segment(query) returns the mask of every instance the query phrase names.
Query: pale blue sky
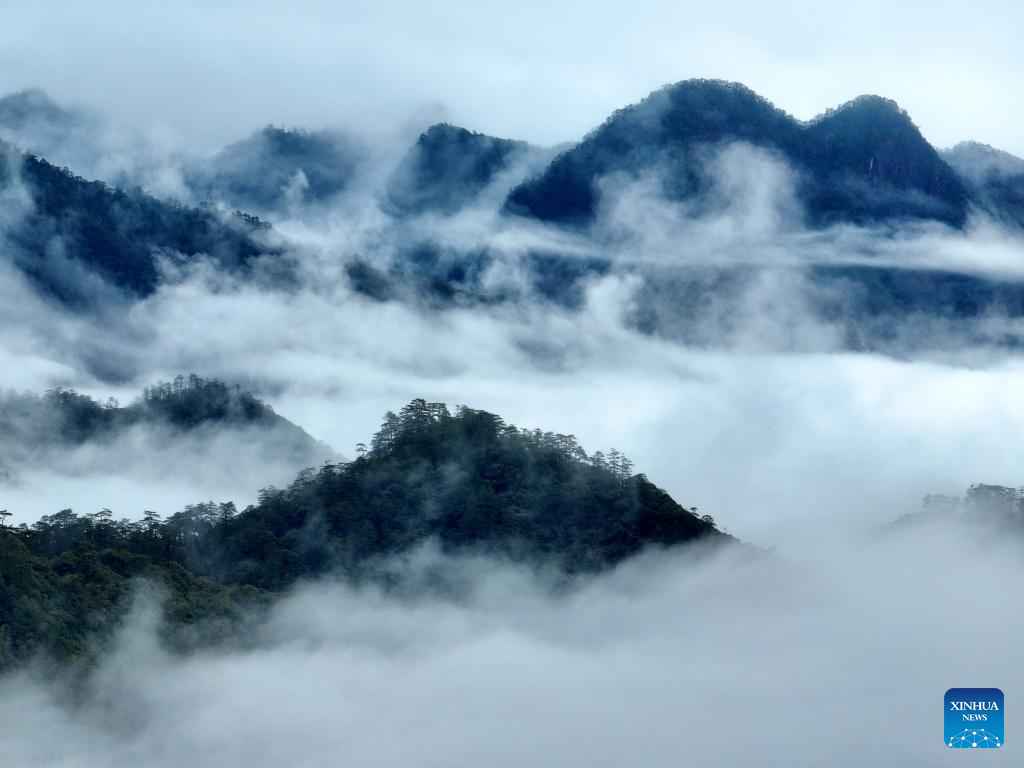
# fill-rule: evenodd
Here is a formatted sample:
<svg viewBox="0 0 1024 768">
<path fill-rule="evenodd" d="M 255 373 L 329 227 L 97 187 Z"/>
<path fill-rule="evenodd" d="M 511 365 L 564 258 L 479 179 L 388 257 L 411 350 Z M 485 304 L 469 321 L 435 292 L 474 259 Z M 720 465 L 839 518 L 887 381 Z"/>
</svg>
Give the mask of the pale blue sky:
<svg viewBox="0 0 1024 768">
<path fill-rule="evenodd" d="M 577 138 L 614 109 L 637 100 L 657 86 L 696 75 L 741 80 L 802 119 L 866 91 L 899 100 L 933 143 L 943 146 L 972 137 L 1023 155 L 1021 89 L 1024 59 L 1018 52 L 1024 14 L 1020 4 L 1001 0 L 967 3 L 864 0 L 854 3 L 783 0 L 776 2 L 630 0 L 480 2 L 383 0 L 371 2 L 193 2 L 5 0 L 0 28 L 0 93 L 38 84 L 58 98 L 97 106 L 119 122 L 142 127 L 163 126 L 200 145 L 214 146 L 268 122 L 308 125 L 345 124 L 362 129 L 439 116 L 474 129 L 548 144 Z"/>
</svg>

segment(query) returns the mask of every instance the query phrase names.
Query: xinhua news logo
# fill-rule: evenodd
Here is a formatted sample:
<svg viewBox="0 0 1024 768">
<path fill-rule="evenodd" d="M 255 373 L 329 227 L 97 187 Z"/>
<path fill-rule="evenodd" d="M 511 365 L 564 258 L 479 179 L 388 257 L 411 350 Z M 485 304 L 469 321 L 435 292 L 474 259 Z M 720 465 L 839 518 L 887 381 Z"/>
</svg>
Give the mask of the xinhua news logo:
<svg viewBox="0 0 1024 768">
<path fill-rule="evenodd" d="M 1004 741 L 1004 696 L 1002 691 L 996 688 L 952 688 L 945 693 L 944 722 L 945 741 L 948 748 L 972 749 L 993 748 L 1002 748 Z"/>
</svg>

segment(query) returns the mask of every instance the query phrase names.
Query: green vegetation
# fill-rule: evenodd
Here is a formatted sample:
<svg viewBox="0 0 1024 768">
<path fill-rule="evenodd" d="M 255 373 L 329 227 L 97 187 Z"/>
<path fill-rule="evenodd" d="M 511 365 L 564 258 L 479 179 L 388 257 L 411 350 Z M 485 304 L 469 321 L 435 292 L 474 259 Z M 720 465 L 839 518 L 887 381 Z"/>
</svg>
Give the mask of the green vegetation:
<svg viewBox="0 0 1024 768">
<path fill-rule="evenodd" d="M 629 460 L 616 451 L 587 455 L 571 436 L 517 429 L 491 413 L 461 407 L 452 415 L 444 405 L 416 399 L 397 414 L 388 413 L 370 447 L 360 446 L 356 460 L 303 471 L 288 489 L 264 489 L 258 503 L 238 513 L 232 503 L 192 505 L 164 520 L 148 511 L 141 521 L 115 520 L 108 509 L 82 517 L 67 509 L 28 525 L 0 529 L 0 670 L 40 653 L 57 660 L 90 659 L 126 612 L 133 585 L 143 578 L 163 585 L 166 595 L 164 638 L 174 648 L 230 638 L 250 613 L 303 578 L 336 572 L 354 581 L 379 578 L 382 560 L 433 539 L 448 553 L 477 553 L 532 566 L 553 566 L 570 576 L 606 569 L 651 545 L 670 546 L 706 537 L 727 541 L 710 520 L 680 506 L 643 476 L 634 474 Z"/>
<path fill-rule="evenodd" d="M 23 155 L 0 141 L 0 188 L 20 186 L 30 202 L 6 233 L 10 259 L 43 291 L 71 306 L 87 307 L 106 297 L 97 295 L 98 277 L 133 297 L 153 294 L 159 282 L 161 258 L 180 264 L 205 255 L 223 269 L 246 272 L 260 255 L 271 256 L 286 271 L 279 258 L 281 250 L 264 242 L 270 227 L 254 217 L 238 212 L 228 217 L 210 206 L 192 207 L 153 198 L 138 188 L 121 190 L 99 181 L 88 181 L 32 155 Z"/>
</svg>

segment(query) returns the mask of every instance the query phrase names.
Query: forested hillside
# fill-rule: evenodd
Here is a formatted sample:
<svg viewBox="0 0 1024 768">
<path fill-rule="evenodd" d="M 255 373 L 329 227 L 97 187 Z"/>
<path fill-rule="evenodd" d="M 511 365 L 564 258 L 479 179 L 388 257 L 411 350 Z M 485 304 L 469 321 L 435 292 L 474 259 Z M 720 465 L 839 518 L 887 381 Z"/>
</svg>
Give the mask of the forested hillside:
<svg viewBox="0 0 1024 768">
<path fill-rule="evenodd" d="M 380 430 L 354 461 L 304 471 L 288 489 L 264 489 L 257 504 L 238 512 L 232 503 L 198 503 L 164 519 L 148 511 L 139 520 L 115 519 L 108 509 L 81 515 L 66 508 L 31 525 L 6 523 L 0 538 L 0 670 L 39 654 L 61 660 L 85 657 L 101 646 L 125 611 L 138 578 L 162 584 L 167 594 L 165 638 L 176 647 L 230 638 L 253 608 L 305 578 L 334 572 L 354 581 L 379 580 L 385 559 L 434 540 L 447 553 L 488 554 L 507 561 L 555 569 L 571 577 L 607 569 L 650 546 L 673 546 L 700 539 L 728 542 L 709 516 L 699 517 L 632 469 L 630 461 L 616 451 L 588 455 L 571 436 L 517 429 L 494 414 L 462 407 L 452 415 L 444 405 L 416 399 L 397 414 L 388 413 Z"/>
<path fill-rule="evenodd" d="M 333 452 L 299 427 L 275 413 L 271 406 L 246 391 L 215 379 L 207 380 L 193 374 L 146 388 L 136 401 L 123 407 L 112 398 L 104 403 L 70 389 L 55 388 L 41 395 L 0 391 L 0 481 L 6 473 L 36 462 L 46 463 L 59 459 L 61 452 L 85 445 L 110 444 L 135 428 L 147 430 L 161 442 L 178 435 L 200 436 L 236 432 L 248 434 L 250 440 L 264 441 L 278 458 L 299 467 L 321 461 Z"/>
<path fill-rule="evenodd" d="M 10 215 L 0 221 L 0 233 L 4 238 L 4 255 L 45 293 L 72 306 L 89 306 L 110 297 L 103 284 L 137 297 L 155 292 L 160 276 L 160 258 L 179 264 L 204 256 L 226 270 L 246 270 L 259 255 L 277 258 L 281 251 L 266 240 L 269 226 L 244 213 L 224 214 L 211 207 L 195 208 L 151 197 L 140 189 L 117 189 L 99 181 L 88 181 L 32 155 L 25 155 L 0 141 L 0 192 Z"/>
</svg>

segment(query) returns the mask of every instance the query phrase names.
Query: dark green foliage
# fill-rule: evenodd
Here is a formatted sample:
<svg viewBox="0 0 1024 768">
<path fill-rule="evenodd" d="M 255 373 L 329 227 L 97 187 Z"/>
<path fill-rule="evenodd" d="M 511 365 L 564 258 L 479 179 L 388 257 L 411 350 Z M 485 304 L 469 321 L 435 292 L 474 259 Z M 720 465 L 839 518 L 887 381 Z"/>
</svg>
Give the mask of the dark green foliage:
<svg viewBox="0 0 1024 768">
<path fill-rule="evenodd" d="M 502 171 L 532 148 L 524 142 L 491 137 L 446 124 L 437 124 L 425 131 L 407 154 L 389 182 L 388 201 L 396 212 L 410 214 L 431 212 L 454 213 L 471 201 Z"/>
<path fill-rule="evenodd" d="M 645 173 L 659 172 L 666 197 L 700 204 L 712 181 L 703 165 L 710 151 L 727 143 L 744 142 L 770 150 L 788 161 L 800 174 L 798 192 L 811 222 L 820 225 L 839 220 L 865 223 L 891 219 L 924 218 L 961 226 L 966 220 L 967 198 L 965 187 L 909 119 L 893 102 L 876 97 L 862 97 L 804 125 L 740 84 L 708 80 L 690 80 L 658 90 L 638 104 L 619 110 L 575 147 L 557 157 L 541 175 L 520 185 L 509 194 L 507 209 L 543 220 L 583 226 L 593 222 L 598 203 L 597 181 L 608 174 L 619 173 L 635 178 Z"/>
<path fill-rule="evenodd" d="M 204 561 L 199 568 L 227 581 L 276 589 L 296 577 L 338 567 L 356 577 L 380 557 L 398 553 L 432 538 L 448 549 L 481 551 L 522 561 L 554 563 L 569 574 L 609 567 L 650 544 L 673 545 L 706 535 L 719 535 L 714 526 L 685 510 L 641 475 L 632 475 L 630 462 L 619 454 L 587 456 L 571 436 L 517 430 L 492 414 L 462 407 L 452 416 L 443 405 L 416 400 L 396 415 L 389 413 L 369 452 L 348 464 L 326 466 L 301 475 L 289 489 L 265 491 L 259 504 L 214 530 L 217 559 Z"/>
<path fill-rule="evenodd" d="M 164 637 L 172 646 L 182 648 L 231 637 L 246 616 L 245 606 L 266 604 L 270 594 L 283 592 L 299 579 L 335 571 L 355 580 L 381 577 L 381 561 L 433 539 L 447 552 L 485 554 L 535 566 L 554 567 L 571 576 L 609 568 L 649 546 L 671 546 L 703 538 L 726 542 L 709 517 L 699 518 L 633 470 L 630 461 L 617 451 L 587 455 L 571 436 L 516 429 L 491 413 L 460 407 L 453 416 L 444 405 L 416 399 L 397 414 L 388 413 L 369 450 L 362 446 L 355 461 L 303 471 L 287 490 L 264 489 L 257 504 L 238 513 L 233 504 L 195 504 L 165 520 L 150 512 L 139 521 L 115 520 L 108 509 L 84 517 L 65 509 L 30 526 L 0 528 L 0 670 L 41 651 L 59 660 L 88 655 L 101 647 L 127 609 L 129 595 L 140 578 L 158 582 L 166 592 Z"/>
<path fill-rule="evenodd" d="M 266 595 L 255 589 L 226 587 L 191 574 L 174 561 L 164 559 L 162 566 L 130 546 L 145 550 L 138 537 L 145 537 L 139 524 L 78 518 L 63 512 L 27 530 L 0 530 L 0 672 L 39 656 L 53 661 L 86 664 L 103 650 L 130 607 L 133 591 L 146 580 L 163 588 L 166 622 L 162 628 L 163 637 L 170 647 L 186 648 L 232 637 L 253 609 L 266 605 Z M 51 537 L 52 529 L 66 526 L 54 535 L 63 537 L 60 547 Z M 48 549 L 60 552 L 48 556 L 35 552 Z"/>
<path fill-rule="evenodd" d="M 192 208 L 151 197 L 139 189 L 119 190 L 97 181 L 87 181 L 32 155 L 22 155 L 0 144 L 0 188 L 20 182 L 32 200 L 7 233 L 8 250 L 16 265 L 44 290 L 67 304 L 88 305 L 97 300 L 96 291 L 101 279 L 134 296 L 145 296 L 155 291 L 159 276 L 158 257 L 168 258 L 174 264 L 203 254 L 225 269 L 245 269 L 259 254 L 276 254 L 276 249 L 263 244 L 260 236 L 268 227 L 252 217 L 243 215 L 225 216 L 211 208 Z"/>
</svg>

